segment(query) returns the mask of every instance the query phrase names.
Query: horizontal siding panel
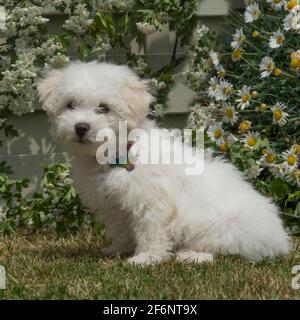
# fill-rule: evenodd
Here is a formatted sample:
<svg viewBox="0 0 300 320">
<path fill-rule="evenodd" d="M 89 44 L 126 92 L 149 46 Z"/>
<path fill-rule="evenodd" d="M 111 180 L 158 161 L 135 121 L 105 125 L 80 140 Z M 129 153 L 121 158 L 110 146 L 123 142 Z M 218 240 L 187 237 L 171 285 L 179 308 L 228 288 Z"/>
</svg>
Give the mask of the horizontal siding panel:
<svg viewBox="0 0 300 320">
<path fill-rule="evenodd" d="M 206 16 L 219 16 L 226 15 L 228 12 L 228 2 L 225 0 L 201 0 L 203 1 L 199 1 L 198 10 L 197 8 L 197 13 L 199 17 Z"/>
</svg>

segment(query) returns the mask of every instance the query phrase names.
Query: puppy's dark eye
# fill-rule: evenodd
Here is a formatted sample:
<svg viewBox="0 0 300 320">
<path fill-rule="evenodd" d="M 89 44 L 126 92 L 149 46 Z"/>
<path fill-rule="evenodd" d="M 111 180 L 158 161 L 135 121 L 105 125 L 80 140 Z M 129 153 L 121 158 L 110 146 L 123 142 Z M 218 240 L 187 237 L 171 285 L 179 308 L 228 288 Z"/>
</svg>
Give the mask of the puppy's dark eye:
<svg viewBox="0 0 300 320">
<path fill-rule="evenodd" d="M 69 101 L 66 106 L 67 109 L 72 110 L 75 108 L 75 104 L 74 101 Z"/>
<path fill-rule="evenodd" d="M 109 112 L 109 109 L 107 105 L 108 104 L 100 103 L 96 111 L 97 114 L 100 114 Z"/>
</svg>

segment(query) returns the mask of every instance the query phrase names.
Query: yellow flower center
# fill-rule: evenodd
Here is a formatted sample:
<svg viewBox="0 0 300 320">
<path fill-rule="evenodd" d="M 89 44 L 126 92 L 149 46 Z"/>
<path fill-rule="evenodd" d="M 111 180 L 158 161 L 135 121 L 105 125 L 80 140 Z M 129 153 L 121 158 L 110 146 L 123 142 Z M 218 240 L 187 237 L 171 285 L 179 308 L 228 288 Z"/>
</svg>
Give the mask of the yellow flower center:
<svg viewBox="0 0 300 320">
<path fill-rule="evenodd" d="M 287 8 L 288 10 L 292 10 L 294 7 L 298 5 L 298 0 L 290 0 L 287 4 Z"/>
<path fill-rule="evenodd" d="M 289 174 L 290 178 L 293 180 L 297 180 L 298 176 L 298 172 L 296 170 L 292 170 Z"/>
<path fill-rule="evenodd" d="M 249 94 L 246 94 L 242 96 L 241 99 L 243 103 L 249 102 L 248 101 L 250 97 Z"/>
<path fill-rule="evenodd" d="M 259 11 L 258 10 L 254 10 L 252 13 L 252 15 L 255 19 L 256 18 L 259 16 Z"/>
<path fill-rule="evenodd" d="M 295 52 L 291 53 L 291 57 L 290 55 L 291 59 L 298 58 L 298 52 Z"/>
<path fill-rule="evenodd" d="M 228 96 L 229 95 L 231 91 L 230 87 L 226 86 L 224 86 L 222 90 L 222 93 L 226 96 Z"/>
<path fill-rule="evenodd" d="M 233 51 L 232 54 L 232 59 L 235 60 L 239 60 L 241 57 L 241 51 L 238 49 L 237 49 Z"/>
<path fill-rule="evenodd" d="M 219 143 L 218 147 L 220 151 L 225 152 L 226 150 L 226 144 L 224 143 L 220 144 Z"/>
<path fill-rule="evenodd" d="M 219 70 L 217 73 L 218 77 L 220 78 L 224 78 L 225 76 L 225 70 Z"/>
<path fill-rule="evenodd" d="M 274 114 L 274 118 L 277 122 L 278 121 L 282 118 L 282 111 L 280 110 L 275 110 L 273 116 Z"/>
<path fill-rule="evenodd" d="M 265 157 L 267 158 L 265 158 L 267 163 L 273 163 L 274 161 L 274 156 L 271 154 L 269 154 Z"/>
<path fill-rule="evenodd" d="M 300 59 L 296 57 L 292 59 L 290 64 L 291 68 L 295 70 L 299 68 L 300 64 Z"/>
<path fill-rule="evenodd" d="M 272 72 L 274 68 L 274 64 L 272 63 L 268 63 L 266 67 L 267 71 Z"/>
<path fill-rule="evenodd" d="M 300 145 L 296 144 L 295 143 L 292 147 L 293 151 L 297 154 L 300 154 Z"/>
<path fill-rule="evenodd" d="M 214 133 L 214 138 L 218 139 L 222 136 L 222 132 L 221 129 L 216 129 Z"/>
<path fill-rule="evenodd" d="M 248 122 L 244 121 L 241 123 L 240 122 L 239 129 L 240 131 L 244 131 L 249 130 L 251 126 Z"/>
<path fill-rule="evenodd" d="M 296 160 L 296 159 L 293 155 L 289 155 L 287 158 L 287 162 L 289 166 L 293 166 L 295 164 Z"/>
<path fill-rule="evenodd" d="M 253 31 L 252 33 L 252 37 L 255 38 L 259 36 L 261 34 L 257 31 Z"/>
<path fill-rule="evenodd" d="M 277 36 L 276 41 L 277 44 L 282 44 L 284 41 L 284 37 L 282 36 Z"/>
<path fill-rule="evenodd" d="M 274 73 L 275 76 L 278 77 L 281 75 L 282 71 L 280 68 L 275 68 Z"/>
<path fill-rule="evenodd" d="M 247 145 L 251 146 L 251 147 L 255 145 L 257 141 L 256 141 L 255 137 L 251 136 L 250 135 L 247 139 Z"/>
<path fill-rule="evenodd" d="M 225 112 L 225 113 L 228 118 L 232 118 L 234 114 L 232 109 L 231 108 L 227 108 Z"/>
<path fill-rule="evenodd" d="M 281 3 L 282 0 L 273 0 L 273 3 L 277 4 Z"/>
</svg>

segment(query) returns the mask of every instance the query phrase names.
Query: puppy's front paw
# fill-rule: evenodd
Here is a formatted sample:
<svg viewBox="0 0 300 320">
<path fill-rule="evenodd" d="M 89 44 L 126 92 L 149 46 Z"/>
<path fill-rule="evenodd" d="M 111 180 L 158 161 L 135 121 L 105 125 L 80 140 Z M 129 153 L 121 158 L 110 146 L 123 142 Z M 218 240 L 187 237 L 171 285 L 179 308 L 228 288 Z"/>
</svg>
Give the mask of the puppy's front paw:
<svg viewBox="0 0 300 320">
<path fill-rule="evenodd" d="M 147 253 L 140 253 L 126 260 L 128 263 L 138 265 L 145 265 L 156 264 L 162 262 L 162 261 L 167 258 L 163 256 L 152 255 Z"/>
</svg>

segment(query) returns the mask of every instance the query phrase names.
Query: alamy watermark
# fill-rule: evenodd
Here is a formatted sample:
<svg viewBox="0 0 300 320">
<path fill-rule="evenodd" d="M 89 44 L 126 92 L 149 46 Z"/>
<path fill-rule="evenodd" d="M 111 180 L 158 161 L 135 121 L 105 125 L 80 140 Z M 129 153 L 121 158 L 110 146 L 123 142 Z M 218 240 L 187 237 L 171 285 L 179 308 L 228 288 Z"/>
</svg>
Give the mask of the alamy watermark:
<svg viewBox="0 0 300 320">
<path fill-rule="evenodd" d="M 0 290 L 2 290 L 6 289 L 6 272 L 5 267 L 0 265 Z"/>
<path fill-rule="evenodd" d="M 174 129 L 170 130 L 166 129 L 152 128 L 147 130 L 138 128 L 136 129 L 128 130 L 127 121 L 119 121 L 118 130 L 114 130 L 110 128 L 100 129 L 97 134 L 96 141 L 100 143 L 96 155 L 96 159 L 100 165 L 109 164 L 124 164 L 128 162 L 134 165 L 138 164 L 149 165 L 181 165 L 184 169 L 186 175 L 197 175 L 201 174 L 204 168 L 204 133 L 201 129 L 194 132 L 189 129 L 182 130 L 178 129 Z M 193 140 L 194 147 L 190 144 Z"/>
</svg>

